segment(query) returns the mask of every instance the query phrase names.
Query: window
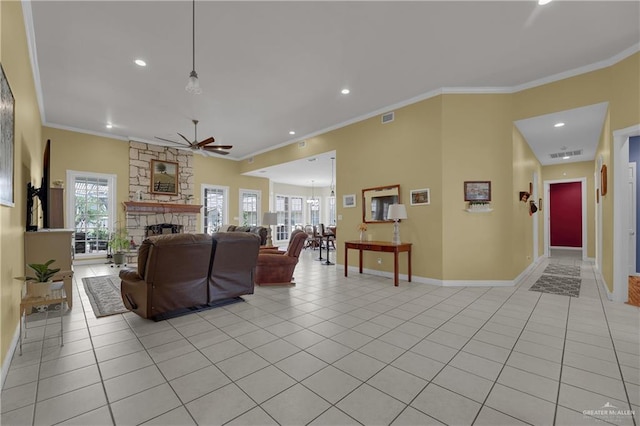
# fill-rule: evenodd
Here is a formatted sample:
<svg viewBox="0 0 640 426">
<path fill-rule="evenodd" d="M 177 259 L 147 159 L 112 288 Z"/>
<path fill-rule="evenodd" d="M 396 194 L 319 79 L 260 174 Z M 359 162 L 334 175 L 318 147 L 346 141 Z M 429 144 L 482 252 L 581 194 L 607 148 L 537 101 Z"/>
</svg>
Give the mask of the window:
<svg viewBox="0 0 640 426">
<path fill-rule="evenodd" d="M 309 212 L 310 224 L 316 226 L 320 223 L 320 203 L 318 199 L 316 198 L 313 203 L 308 203 L 309 207 Z"/>
<path fill-rule="evenodd" d="M 240 189 L 240 203 L 241 225 L 244 226 L 257 226 L 261 222 L 260 211 L 260 196 L 261 192 L 258 190 L 246 190 Z"/>
<path fill-rule="evenodd" d="M 303 197 L 290 197 L 291 207 L 291 219 L 292 229 L 295 229 L 296 226 L 304 227 L 304 222 Z"/>
<path fill-rule="evenodd" d="M 228 187 L 224 187 L 208 185 L 202 185 L 202 192 L 203 208 L 204 214 L 202 215 L 203 221 L 203 233 L 214 234 L 223 224 L 227 223 L 228 209 Z"/>
<path fill-rule="evenodd" d="M 74 253 L 79 255 L 107 253 L 110 234 L 114 227 L 115 219 L 115 202 L 116 175 L 69 171 L 67 173 L 67 181 L 70 187 L 67 197 L 67 221 L 67 227 L 75 230 Z"/>
<path fill-rule="evenodd" d="M 289 201 L 289 197 L 280 195 L 276 195 L 276 211 L 277 215 L 276 236 L 276 240 L 281 241 L 288 240 L 289 236 L 290 222 Z"/>
</svg>

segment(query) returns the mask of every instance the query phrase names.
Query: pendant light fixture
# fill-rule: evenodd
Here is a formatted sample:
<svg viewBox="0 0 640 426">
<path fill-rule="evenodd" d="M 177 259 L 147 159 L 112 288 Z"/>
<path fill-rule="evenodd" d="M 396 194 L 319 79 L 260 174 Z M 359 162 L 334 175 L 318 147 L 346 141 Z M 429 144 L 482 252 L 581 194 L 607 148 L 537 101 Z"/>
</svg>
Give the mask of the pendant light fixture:
<svg viewBox="0 0 640 426">
<path fill-rule="evenodd" d="M 188 93 L 195 94 L 202 94 L 202 89 L 199 84 L 198 75 L 195 69 L 195 0 L 192 0 L 192 46 L 193 50 L 192 51 L 193 55 L 192 70 L 190 73 L 188 83 L 185 89 Z"/>
<path fill-rule="evenodd" d="M 330 191 L 331 189 L 330 195 L 331 197 L 335 197 L 334 177 L 334 163 L 335 157 L 331 157 L 332 172 L 331 173 L 331 180 Z"/>
<path fill-rule="evenodd" d="M 310 205 L 315 207 L 316 206 L 319 204 L 319 200 L 316 199 L 314 193 L 314 180 L 311 181 L 312 185 L 312 194 L 311 198 L 306 200 L 306 202 Z"/>
</svg>

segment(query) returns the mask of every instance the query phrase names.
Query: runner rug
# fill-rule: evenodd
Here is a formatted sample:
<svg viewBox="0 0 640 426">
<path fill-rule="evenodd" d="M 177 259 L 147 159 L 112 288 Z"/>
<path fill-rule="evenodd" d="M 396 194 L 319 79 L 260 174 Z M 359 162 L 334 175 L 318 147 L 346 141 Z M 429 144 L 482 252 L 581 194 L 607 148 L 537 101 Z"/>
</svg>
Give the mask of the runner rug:
<svg viewBox="0 0 640 426">
<path fill-rule="evenodd" d="M 581 284 L 580 271 L 580 266 L 572 266 L 551 264 L 547 266 L 540 278 L 531 286 L 529 290 L 560 295 L 566 295 L 572 297 L 579 297 Z"/>
<path fill-rule="evenodd" d="M 101 317 L 123 313 L 128 311 L 122 302 L 120 290 L 120 277 L 113 275 L 90 277 L 82 278 L 83 284 L 90 301 L 93 311 L 96 317 Z"/>
</svg>

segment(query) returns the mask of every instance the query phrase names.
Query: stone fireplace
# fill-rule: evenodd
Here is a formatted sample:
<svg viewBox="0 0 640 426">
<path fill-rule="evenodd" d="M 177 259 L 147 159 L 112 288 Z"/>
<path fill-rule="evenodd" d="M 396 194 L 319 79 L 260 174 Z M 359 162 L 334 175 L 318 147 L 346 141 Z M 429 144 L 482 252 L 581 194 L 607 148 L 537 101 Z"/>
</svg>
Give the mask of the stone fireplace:
<svg viewBox="0 0 640 426">
<path fill-rule="evenodd" d="M 189 204 L 194 197 L 193 152 L 138 142 L 129 141 L 129 201 L 124 203 L 125 218 L 127 231 L 137 246 L 148 236 L 177 231 L 194 234 L 197 230 L 197 219 L 201 211 L 201 206 Z M 169 161 L 178 163 L 178 193 L 173 195 L 151 193 L 151 160 Z"/>
</svg>

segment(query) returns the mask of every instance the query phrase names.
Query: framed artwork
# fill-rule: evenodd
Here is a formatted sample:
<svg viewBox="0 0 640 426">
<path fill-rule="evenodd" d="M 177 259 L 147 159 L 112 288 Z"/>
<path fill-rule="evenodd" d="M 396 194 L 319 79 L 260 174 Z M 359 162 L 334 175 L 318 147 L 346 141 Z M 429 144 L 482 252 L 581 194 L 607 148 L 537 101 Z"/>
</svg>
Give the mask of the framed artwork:
<svg viewBox="0 0 640 426">
<path fill-rule="evenodd" d="M 356 207 L 356 198 L 355 194 L 350 194 L 346 195 L 343 195 L 343 207 L 345 208 L 349 208 Z"/>
<path fill-rule="evenodd" d="M 491 201 L 491 181 L 464 181 L 464 201 Z"/>
<path fill-rule="evenodd" d="M 607 165 L 603 164 L 600 171 L 601 175 L 600 194 L 601 196 L 605 196 L 607 193 Z"/>
<path fill-rule="evenodd" d="M 0 65 L 0 204 L 11 207 L 14 207 L 14 133 L 15 129 L 14 124 L 14 109 L 15 101 L 7 79 L 1 64 Z"/>
<path fill-rule="evenodd" d="M 151 160 L 151 185 L 150 192 L 155 194 L 174 195 L 178 195 L 178 163 L 169 161 Z"/>
<path fill-rule="evenodd" d="M 410 191 L 410 205 L 430 205 L 430 191 L 429 187 L 424 189 L 418 189 Z"/>
</svg>

